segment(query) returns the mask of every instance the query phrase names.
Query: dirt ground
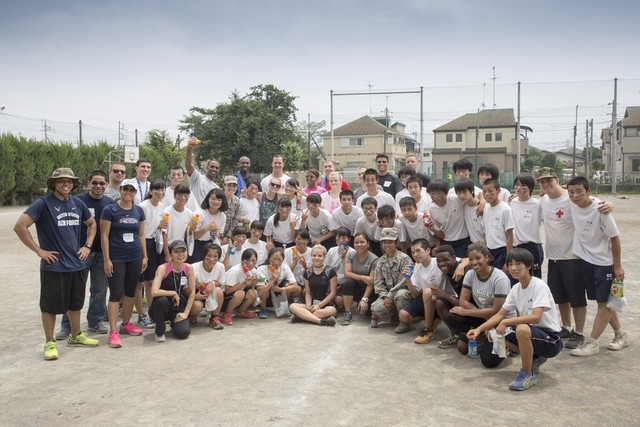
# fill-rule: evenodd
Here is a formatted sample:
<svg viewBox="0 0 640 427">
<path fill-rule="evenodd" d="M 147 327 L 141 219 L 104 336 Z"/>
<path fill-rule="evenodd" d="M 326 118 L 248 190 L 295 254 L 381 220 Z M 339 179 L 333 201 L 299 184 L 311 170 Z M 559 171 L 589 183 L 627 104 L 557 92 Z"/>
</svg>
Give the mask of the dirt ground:
<svg viewBox="0 0 640 427">
<path fill-rule="evenodd" d="M 3 410 L 1 425 L 278 425 L 340 426 L 435 425 L 640 425 L 638 412 L 640 368 L 636 351 L 640 347 L 639 321 L 640 245 L 640 196 L 627 199 L 610 198 L 615 204 L 615 217 L 622 232 L 623 262 L 629 310 L 621 316 L 633 345 L 615 353 L 606 348 L 614 333 L 609 329 L 601 336 L 601 354 L 584 359 L 570 356 L 566 350 L 542 367 L 538 385 L 524 392 L 509 391 L 508 386 L 519 370 L 520 359 L 509 359 L 495 370 L 484 369 L 478 359 L 469 359 L 452 350 L 439 350 L 434 342 L 421 346 L 413 343 L 418 325 L 408 334 L 395 335 L 391 326 L 371 330 L 368 320 L 358 315 L 352 325 L 331 328 L 291 323 L 273 316 L 267 320 L 239 320 L 219 332 L 206 327 L 204 317 L 187 341 L 177 341 L 167 334 L 167 343 L 155 343 L 152 330 L 139 337 L 124 336 L 122 349 L 109 349 L 106 336 L 98 336 L 101 346 L 91 349 L 71 348 L 61 343 L 59 361 L 47 362 L 42 359 L 43 336 L 38 305 L 39 279 L 38 258 L 21 244 L 11 229 L 23 208 L 0 208 L 0 277 L 6 305 L 0 316 L 0 323 L 6 327 L 0 336 L 0 392 Z M 588 331 L 596 309 L 591 302 L 587 324 Z M 446 337 L 446 329 L 442 325 L 437 331 L 436 340 Z"/>
</svg>

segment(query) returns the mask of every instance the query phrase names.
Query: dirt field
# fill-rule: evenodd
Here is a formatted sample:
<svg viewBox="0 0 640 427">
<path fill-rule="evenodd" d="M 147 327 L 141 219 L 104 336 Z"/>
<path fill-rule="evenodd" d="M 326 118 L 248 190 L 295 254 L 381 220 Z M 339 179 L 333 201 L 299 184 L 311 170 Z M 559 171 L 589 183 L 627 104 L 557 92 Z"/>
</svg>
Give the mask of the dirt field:
<svg viewBox="0 0 640 427">
<path fill-rule="evenodd" d="M 466 359 L 454 350 L 439 350 L 434 342 L 420 347 L 412 342 L 418 330 L 397 336 L 389 326 L 373 330 L 361 315 L 348 327 L 323 328 L 305 324 L 292 324 L 273 315 L 269 320 L 239 320 L 222 331 L 213 331 L 202 323 L 186 341 L 178 342 L 167 333 L 167 343 L 157 344 L 149 330 L 141 337 L 124 336 L 122 349 L 109 349 L 106 336 L 100 336 L 101 345 L 95 349 L 71 348 L 61 343 L 59 361 L 45 362 L 42 356 L 43 336 L 38 305 L 39 285 L 38 258 L 21 244 L 11 229 L 23 208 L 0 208 L 1 287 L 7 304 L 0 316 L 4 331 L 0 336 L 0 391 L 3 410 L 1 425 L 196 425 L 307 425 L 311 426 L 464 425 L 640 425 L 638 412 L 640 369 L 637 352 L 640 347 L 639 321 L 640 245 L 640 197 L 612 199 L 616 206 L 614 215 L 622 232 L 623 262 L 629 310 L 621 317 L 633 345 L 616 353 L 605 349 L 613 334 L 609 328 L 600 339 L 602 350 L 597 356 L 582 359 L 570 356 L 566 350 L 542 367 L 538 385 L 525 392 L 508 391 L 508 385 L 519 371 L 520 359 L 510 359 L 496 370 L 483 369 L 479 360 Z M 595 308 L 591 303 L 586 330 L 590 330 Z M 435 339 L 445 338 L 447 329 L 439 327 Z"/>
</svg>

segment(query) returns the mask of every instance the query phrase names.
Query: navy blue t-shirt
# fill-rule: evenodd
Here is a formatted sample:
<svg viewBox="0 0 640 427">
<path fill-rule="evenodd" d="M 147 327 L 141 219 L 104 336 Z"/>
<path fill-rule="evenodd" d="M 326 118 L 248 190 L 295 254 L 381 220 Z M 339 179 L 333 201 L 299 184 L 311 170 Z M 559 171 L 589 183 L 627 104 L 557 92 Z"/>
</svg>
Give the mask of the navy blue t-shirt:
<svg viewBox="0 0 640 427">
<path fill-rule="evenodd" d="M 103 197 L 100 199 L 96 199 L 90 196 L 88 192 L 75 196 L 75 198 L 80 200 L 85 203 L 91 213 L 95 218 L 97 227 L 96 236 L 93 242 L 91 250 L 93 252 L 101 252 L 101 245 L 99 221 L 101 217 L 102 212 L 105 207 L 114 202 L 110 197 Z M 87 227 L 83 223 L 81 227 L 81 232 L 79 244 L 83 246 L 86 242 Z"/>
<path fill-rule="evenodd" d="M 41 260 L 41 271 L 68 272 L 82 271 L 85 267 L 84 261 L 80 260 L 78 254 L 80 247 L 80 235 L 83 222 L 90 219 L 91 214 L 85 203 L 70 196 L 65 202 L 59 199 L 50 193 L 34 201 L 24 212 L 33 219 L 36 227 L 39 245 L 42 249 L 49 251 L 57 251 L 57 261 L 51 264 Z"/>
<path fill-rule="evenodd" d="M 112 262 L 126 262 L 140 260 L 142 259 L 142 253 L 141 244 L 139 236 L 140 223 L 146 219 L 142 208 L 134 204 L 131 209 L 126 210 L 120 207 L 117 202 L 104 207 L 100 220 L 106 220 L 111 222 L 111 226 L 109 236 L 109 257 Z"/>
</svg>

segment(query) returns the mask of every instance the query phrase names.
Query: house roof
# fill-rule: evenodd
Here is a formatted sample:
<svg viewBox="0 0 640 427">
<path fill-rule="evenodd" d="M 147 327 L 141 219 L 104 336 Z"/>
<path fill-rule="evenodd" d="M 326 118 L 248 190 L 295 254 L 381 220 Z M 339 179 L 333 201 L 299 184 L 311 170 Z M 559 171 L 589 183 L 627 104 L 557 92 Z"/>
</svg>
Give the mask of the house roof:
<svg viewBox="0 0 640 427">
<path fill-rule="evenodd" d="M 474 128 L 479 127 L 483 128 L 492 127 L 515 127 L 517 123 L 514 118 L 514 113 L 513 109 L 489 109 L 474 113 L 468 113 L 435 129 L 434 132 L 443 131 L 457 131 L 455 130 L 465 131 L 470 128 Z"/>
<path fill-rule="evenodd" d="M 635 127 L 640 126 L 640 106 L 626 107 L 624 118 L 621 122 L 623 127 Z"/>
<path fill-rule="evenodd" d="M 334 136 L 351 136 L 374 135 L 382 135 L 385 131 L 390 132 L 397 133 L 396 131 L 386 127 L 368 115 L 367 115 L 334 129 Z M 322 136 L 331 136 L 330 131 Z"/>
</svg>

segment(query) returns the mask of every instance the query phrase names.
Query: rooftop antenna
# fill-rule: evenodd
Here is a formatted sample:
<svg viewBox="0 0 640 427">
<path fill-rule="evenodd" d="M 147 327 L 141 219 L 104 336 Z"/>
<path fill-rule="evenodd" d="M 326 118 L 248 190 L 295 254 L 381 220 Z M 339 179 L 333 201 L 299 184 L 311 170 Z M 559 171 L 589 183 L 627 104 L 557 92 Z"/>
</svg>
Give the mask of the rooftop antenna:
<svg viewBox="0 0 640 427">
<path fill-rule="evenodd" d="M 495 89 L 495 85 L 497 77 L 496 78 L 495 70 L 495 66 L 491 69 L 493 69 L 493 78 L 492 76 L 493 83 L 493 106 L 494 110 L 496 108 Z"/>
</svg>

